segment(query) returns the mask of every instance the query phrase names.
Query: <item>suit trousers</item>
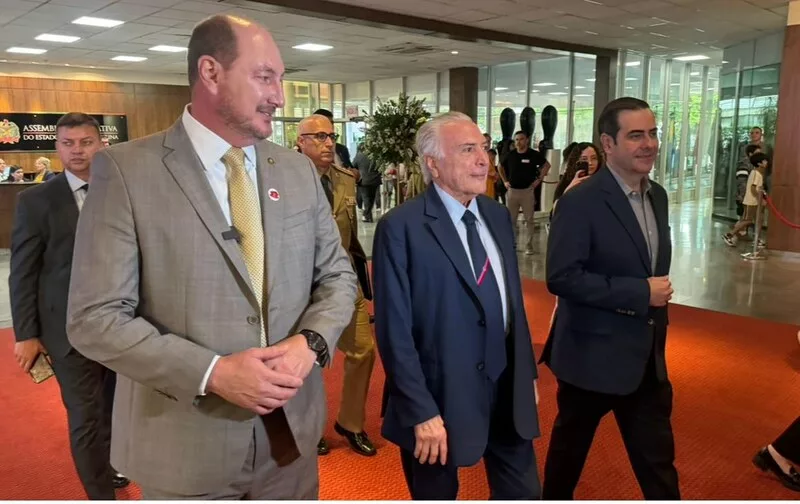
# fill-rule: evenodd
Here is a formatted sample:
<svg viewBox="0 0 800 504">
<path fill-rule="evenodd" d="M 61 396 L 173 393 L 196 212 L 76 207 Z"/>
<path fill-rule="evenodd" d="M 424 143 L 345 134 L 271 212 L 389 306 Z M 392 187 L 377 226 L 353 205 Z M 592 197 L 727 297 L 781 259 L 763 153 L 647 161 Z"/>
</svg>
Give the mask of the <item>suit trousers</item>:
<svg viewBox="0 0 800 504">
<path fill-rule="evenodd" d="M 371 220 L 372 217 L 372 212 L 380 186 L 378 185 L 371 185 L 365 186 L 361 185 L 358 189 L 363 202 L 363 215 Z"/>
<path fill-rule="evenodd" d="M 62 398 L 67 414 L 71 452 L 78 475 L 89 499 L 94 500 L 115 500 L 115 492 L 112 481 L 112 472 L 110 463 L 111 417 L 113 405 L 113 387 L 115 383 L 115 374 L 100 364 L 88 359 L 73 348 L 63 357 L 53 359 L 52 366 L 60 388 Z"/>
<path fill-rule="evenodd" d="M 772 446 L 779 454 L 793 463 L 800 466 L 800 416 L 772 443 Z"/>
<path fill-rule="evenodd" d="M 511 213 L 515 242 L 515 246 L 519 247 L 518 241 L 519 233 L 518 226 L 519 228 L 518 218 L 521 207 L 527 230 L 527 240 L 525 244 L 526 249 L 533 249 L 535 194 L 533 186 L 526 189 L 509 189 L 507 195 L 507 207 Z"/>
<path fill-rule="evenodd" d="M 536 468 L 536 459 L 532 441 L 522 439 L 517 433 L 513 421 L 513 371 L 507 368 L 491 391 L 493 408 L 487 445 L 483 455 L 490 493 L 490 500 L 538 500 L 541 496 L 541 487 Z M 412 500 L 455 500 L 459 489 L 458 468 L 449 461 L 446 465 L 437 464 L 422 464 L 414 457 L 413 452 L 401 448 L 400 453 L 402 466 Z M 459 442 L 448 438 L 448 443 Z"/>
<path fill-rule="evenodd" d="M 143 500 L 319 500 L 319 480 L 316 454 L 304 457 L 297 452 L 292 434 L 282 408 L 270 414 L 263 416 L 255 422 L 252 440 L 240 474 L 228 486 L 210 494 L 182 495 L 140 485 L 142 493 Z M 282 454 L 278 460 L 273 455 L 278 453 Z"/>
<path fill-rule="evenodd" d="M 636 477 L 645 499 L 668 500 L 680 499 L 677 471 L 674 466 L 675 450 L 670 418 L 672 409 L 673 392 L 669 382 L 658 382 L 651 361 L 642 384 L 634 393 L 623 396 L 606 394 L 582 389 L 559 380 L 557 393 L 558 413 L 555 421 L 545 465 L 543 495 L 544 500 L 571 500 L 578 482 L 600 420 L 610 411 L 614 414 Z"/>
<path fill-rule="evenodd" d="M 341 404 L 337 421 L 345 429 L 352 432 L 358 433 L 363 431 L 365 422 L 367 394 L 376 356 L 375 345 L 370 324 L 366 301 L 359 287 L 355 304 L 355 311 L 350 324 L 343 332 L 336 346 L 345 354 L 343 388 Z"/>
</svg>

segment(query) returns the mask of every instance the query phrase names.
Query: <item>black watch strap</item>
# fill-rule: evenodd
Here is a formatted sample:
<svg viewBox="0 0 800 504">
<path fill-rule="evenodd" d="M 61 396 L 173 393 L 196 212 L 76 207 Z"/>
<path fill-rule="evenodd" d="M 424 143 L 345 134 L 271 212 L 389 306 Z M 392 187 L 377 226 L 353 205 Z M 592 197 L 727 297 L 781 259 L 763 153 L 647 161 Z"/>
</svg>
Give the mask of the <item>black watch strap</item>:
<svg viewBox="0 0 800 504">
<path fill-rule="evenodd" d="M 317 356 L 316 363 L 322 367 L 327 366 L 329 359 L 329 353 L 326 340 L 317 332 L 305 329 L 298 332 L 306 337 L 308 346 Z"/>
</svg>

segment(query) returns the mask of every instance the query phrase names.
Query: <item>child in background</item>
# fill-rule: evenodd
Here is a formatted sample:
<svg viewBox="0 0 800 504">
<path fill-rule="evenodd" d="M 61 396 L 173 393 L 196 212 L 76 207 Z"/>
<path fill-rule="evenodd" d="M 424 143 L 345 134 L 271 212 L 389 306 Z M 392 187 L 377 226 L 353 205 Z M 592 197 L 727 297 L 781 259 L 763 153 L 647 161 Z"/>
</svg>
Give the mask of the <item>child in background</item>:
<svg viewBox="0 0 800 504">
<path fill-rule="evenodd" d="M 746 185 L 746 190 L 742 201 L 744 209 L 742 218 L 733 227 L 730 231 L 723 236 L 724 241 L 730 246 L 737 246 L 740 231 L 745 231 L 754 223 L 759 205 L 763 204 L 761 200 L 760 192 L 763 188 L 764 178 L 769 168 L 769 158 L 764 154 L 759 152 L 751 155 L 750 160 L 753 167 L 748 177 Z"/>
</svg>

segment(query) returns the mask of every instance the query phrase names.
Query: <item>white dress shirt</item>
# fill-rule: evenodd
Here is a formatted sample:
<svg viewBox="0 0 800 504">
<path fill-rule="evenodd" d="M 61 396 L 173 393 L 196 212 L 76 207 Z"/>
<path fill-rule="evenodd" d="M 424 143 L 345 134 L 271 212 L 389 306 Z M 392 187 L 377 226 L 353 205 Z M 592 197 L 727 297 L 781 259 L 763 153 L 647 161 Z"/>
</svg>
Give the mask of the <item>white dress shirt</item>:
<svg viewBox="0 0 800 504">
<path fill-rule="evenodd" d="M 186 105 L 182 117 L 182 123 L 193 147 L 204 168 L 204 172 L 214 193 L 228 224 L 231 225 L 230 208 L 228 193 L 227 170 L 222 160 L 223 157 L 231 147 L 230 144 L 195 119 L 189 112 L 190 105 Z M 256 155 L 255 146 L 242 147 L 245 155 L 245 169 L 256 188 L 256 193 L 259 199 L 256 165 Z"/>
<path fill-rule="evenodd" d="M 504 267 L 499 249 L 479 210 L 476 199 L 472 200 L 467 208 L 466 207 L 434 183 L 435 189 L 443 202 L 456 229 L 471 267 L 473 263 L 467 239 L 467 228 L 461 218 L 468 209 L 476 216 L 476 224 L 480 238 L 490 262 L 492 271 L 499 287 L 503 311 L 504 328 L 508 331 L 508 298 L 504 275 Z M 479 272 L 472 271 L 476 279 Z"/>
<path fill-rule="evenodd" d="M 223 157 L 232 146 L 194 118 L 189 111 L 190 104 L 185 107 L 182 117 L 182 123 L 196 154 L 200 160 L 206 176 L 229 226 L 232 224 L 228 193 L 227 169 L 222 160 Z M 245 155 L 245 169 L 256 188 L 256 194 L 260 201 L 258 186 L 256 166 L 256 155 L 255 146 L 242 147 Z M 212 361 L 199 387 L 199 395 L 206 395 L 206 387 L 212 371 L 220 356 L 216 355 Z"/>
<path fill-rule="evenodd" d="M 88 183 L 78 177 L 68 170 L 65 169 L 64 172 L 79 211 L 81 211 L 88 191 L 83 189 Z"/>
</svg>

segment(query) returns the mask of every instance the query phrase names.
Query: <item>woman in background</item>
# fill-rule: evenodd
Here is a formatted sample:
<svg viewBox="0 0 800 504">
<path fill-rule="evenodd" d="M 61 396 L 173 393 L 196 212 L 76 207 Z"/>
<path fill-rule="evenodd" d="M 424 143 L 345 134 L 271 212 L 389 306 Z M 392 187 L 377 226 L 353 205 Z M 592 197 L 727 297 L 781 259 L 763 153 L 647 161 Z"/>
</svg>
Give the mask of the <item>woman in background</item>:
<svg viewBox="0 0 800 504">
<path fill-rule="evenodd" d="M 492 139 L 490 135 L 485 133 L 484 135 L 483 150 L 487 153 L 489 160 L 489 168 L 486 181 L 486 190 L 484 194 L 494 200 L 496 197 L 495 185 L 498 178 L 498 174 L 495 161 L 496 152 L 491 147 L 492 143 Z"/>
<path fill-rule="evenodd" d="M 35 161 L 36 175 L 33 181 L 38 183 L 45 182 L 54 177 L 55 175 L 50 169 L 51 163 L 49 159 L 45 157 L 40 157 Z"/>
<path fill-rule="evenodd" d="M 566 160 L 566 169 L 557 186 L 554 192 L 554 208 L 557 201 L 565 192 L 581 182 L 589 176 L 594 174 L 602 163 L 602 156 L 599 149 L 593 144 L 589 142 L 583 142 L 576 145 L 570 152 Z"/>
</svg>

